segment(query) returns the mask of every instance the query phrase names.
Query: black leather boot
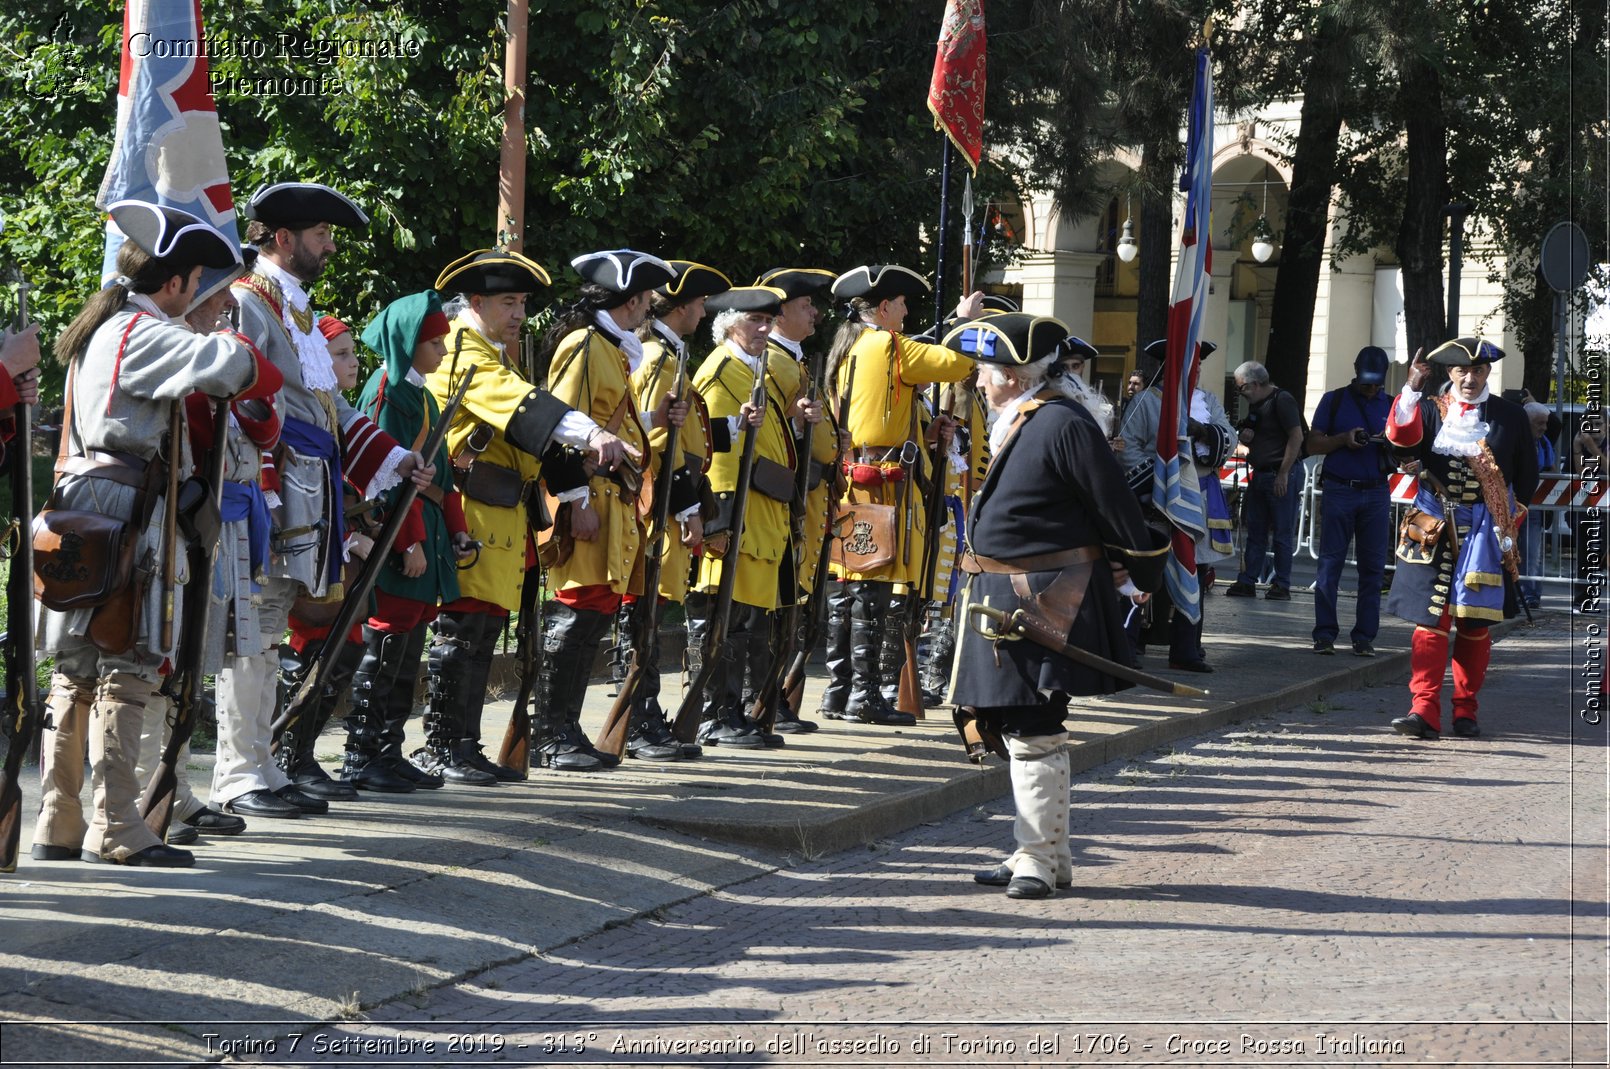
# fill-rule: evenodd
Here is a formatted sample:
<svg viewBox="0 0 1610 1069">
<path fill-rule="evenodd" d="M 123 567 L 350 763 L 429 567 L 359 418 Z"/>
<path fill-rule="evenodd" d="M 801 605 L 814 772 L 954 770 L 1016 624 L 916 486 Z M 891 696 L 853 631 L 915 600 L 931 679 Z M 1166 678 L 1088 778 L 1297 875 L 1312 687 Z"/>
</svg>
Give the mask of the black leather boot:
<svg viewBox="0 0 1610 1069">
<path fill-rule="evenodd" d="M 743 703 L 744 671 L 749 636 L 743 631 L 730 631 L 719 653 L 719 665 L 713 673 L 698 737 L 699 741 L 708 745 L 723 745 L 736 748 L 760 748 L 765 746 L 765 739 L 747 718 Z M 735 603 L 732 612 L 737 617 L 743 610 Z"/>
<path fill-rule="evenodd" d="M 422 770 L 405 757 L 403 748 L 407 721 L 414 712 L 417 683 L 426 637 L 426 625 L 422 624 L 407 635 L 396 679 L 387 696 L 385 709 L 383 739 L 380 758 L 391 770 L 421 789 L 440 789 L 445 781 L 440 775 Z"/>
<path fill-rule="evenodd" d="M 467 682 L 465 736 L 473 742 L 467 761 L 474 767 L 493 776 L 500 782 L 521 782 L 527 777 L 516 770 L 497 763 L 486 757 L 483 749 L 481 724 L 493 660 L 496 652 L 497 630 L 490 624 L 476 646 L 471 678 Z M 496 623 L 494 618 L 489 617 L 489 621 Z"/>
<path fill-rule="evenodd" d="M 499 782 L 495 776 L 476 767 L 466 760 L 466 705 L 475 668 L 476 646 L 482 639 L 492 618 L 487 613 L 443 611 L 433 625 L 436 633 L 430 648 L 429 708 L 425 717 L 426 747 L 412 755 L 415 764 L 425 771 L 439 775 L 448 783 L 470 786 L 495 786 Z"/>
<path fill-rule="evenodd" d="M 918 655 L 920 670 L 922 698 L 925 708 L 944 704 L 947 694 L 955 645 L 954 622 L 947 607 L 941 606 L 931 619 L 926 633 L 919 639 Z"/>
<path fill-rule="evenodd" d="M 851 614 L 857 582 L 834 581 L 823 575 L 818 580 L 832 584 L 826 599 L 827 612 L 823 630 L 825 663 L 828 675 L 828 682 L 823 692 L 818 712 L 824 719 L 837 720 L 842 719 L 851 694 L 853 676 L 850 631 Z"/>
<path fill-rule="evenodd" d="M 903 608 L 904 599 L 893 597 L 890 583 L 865 581 L 859 584 L 851 621 L 851 649 L 854 678 L 852 693 L 844 718 L 845 722 L 900 726 L 915 724 L 915 717 L 897 711 L 885 695 L 889 670 L 887 639 L 891 632 L 896 638 L 896 650 L 903 656 L 896 606 Z M 893 680 L 897 689 L 899 664 L 895 662 Z"/>
<path fill-rule="evenodd" d="M 530 750 L 533 766 L 568 771 L 598 771 L 606 766 L 582 731 L 576 725 L 589 680 L 596 641 L 608 627 L 608 614 L 575 609 L 560 602 L 550 602 L 544 610 L 544 656 L 537 700 L 532 711 Z"/>
<path fill-rule="evenodd" d="M 745 639 L 745 682 L 740 708 L 745 720 L 752 726 L 756 723 L 749 718 L 761 696 L 761 692 L 776 661 L 778 643 L 776 614 L 756 607 L 748 607 L 743 619 Z M 787 743 L 782 734 L 774 732 L 761 732 L 765 746 L 779 749 Z"/>
<path fill-rule="evenodd" d="M 317 761 L 314 752 L 316 743 L 348 687 L 364 652 L 363 645 L 343 641 L 331 676 L 323 691 L 304 717 L 309 722 L 293 725 L 282 734 L 276 761 L 295 786 L 305 793 L 327 801 L 356 800 L 359 795 L 353 787 L 332 777 Z M 306 658 L 287 645 L 280 645 L 279 709 L 284 709 L 293 696 L 293 689 L 306 667 Z"/>
<path fill-rule="evenodd" d="M 640 654 L 644 669 L 630 712 L 626 750 L 628 756 L 639 760 L 664 761 L 681 759 L 684 755 L 681 745 L 673 736 L 657 699 L 659 690 L 658 643 L 656 635 L 654 645 Z M 629 609 L 624 604 L 617 618 L 618 643 L 623 663 L 629 666 L 634 654 Z"/>
<path fill-rule="evenodd" d="M 342 779 L 357 789 L 385 793 L 409 793 L 416 789 L 413 782 L 401 776 L 381 759 L 385 733 L 385 713 L 389 695 L 396 678 L 407 636 L 379 631 L 366 625 L 363 629 L 364 653 L 353 678 L 353 693 L 346 722 L 348 733 Z"/>
</svg>

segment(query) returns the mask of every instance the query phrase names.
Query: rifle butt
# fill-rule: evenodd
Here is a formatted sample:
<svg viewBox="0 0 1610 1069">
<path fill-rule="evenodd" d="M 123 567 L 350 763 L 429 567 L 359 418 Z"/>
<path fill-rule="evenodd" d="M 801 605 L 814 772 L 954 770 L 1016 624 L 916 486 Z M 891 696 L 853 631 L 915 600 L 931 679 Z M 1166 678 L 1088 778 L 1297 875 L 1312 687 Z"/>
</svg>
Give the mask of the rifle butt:
<svg viewBox="0 0 1610 1069">
<path fill-rule="evenodd" d="M 20 846 L 20 829 L 22 813 L 22 797 L 20 786 L 13 778 L 8 776 L 0 792 L 0 873 L 10 873 L 16 870 Z"/>
<path fill-rule="evenodd" d="M 679 742 L 688 743 L 695 741 L 702 716 L 703 692 L 710 675 L 709 661 L 691 681 L 683 697 L 672 725 L 672 733 Z"/>
<path fill-rule="evenodd" d="M 165 755 L 146 790 L 140 804 L 140 813 L 149 830 L 159 838 L 164 840 L 171 820 L 173 802 L 177 785 L 177 773 L 172 763 Z"/>
<path fill-rule="evenodd" d="M 925 717 L 917 667 L 916 643 L 908 636 L 904 640 L 905 658 L 902 666 L 897 701 L 897 710 L 909 714 L 922 721 Z"/>
<path fill-rule="evenodd" d="M 517 701 L 504 735 L 496 763 L 520 773 L 523 778 L 529 775 L 530 759 L 530 716 L 525 701 Z"/>
<path fill-rule="evenodd" d="M 607 714 L 595 748 L 617 758 L 624 757 L 632 703 L 641 684 L 643 670 L 635 655 L 634 660 Z"/>
</svg>

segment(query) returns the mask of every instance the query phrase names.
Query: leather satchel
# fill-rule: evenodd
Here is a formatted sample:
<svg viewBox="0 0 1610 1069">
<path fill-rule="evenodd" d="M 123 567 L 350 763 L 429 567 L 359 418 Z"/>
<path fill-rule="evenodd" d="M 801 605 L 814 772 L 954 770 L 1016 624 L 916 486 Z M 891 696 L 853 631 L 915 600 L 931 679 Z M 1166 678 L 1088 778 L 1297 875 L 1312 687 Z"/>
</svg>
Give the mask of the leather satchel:
<svg viewBox="0 0 1610 1069">
<path fill-rule="evenodd" d="M 772 500 L 788 502 L 793 500 L 796 473 L 793 469 L 765 457 L 756 455 L 751 470 L 751 487 Z"/>
<path fill-rule="evenodd" d="M 883 567 L 893 562 L 896 551 L 896 506 L 867 503 L 846 503 L 841 510 L 839 522 L 844 525 L 844 537 L 833 545 L 831 559 L 846 571 L 863 573 Z"/>
<path fill-rule="evenodd" d="M 46 608 L 60 612 L 103 606 L 130 583 L 137 538 L 131 537 L 128 522 L 94 511 L 45 508 L 32 522 L 35 596 Z"/>
<path fill-rule="evenodd" d="M 1412 542 L 1421 546 L 1428 552 L 1433 549 L 1443 536 L 1447 523 L 1446 518 L 1434 516 L 1424 511 L 1411 507 L 1406 511 L 1400 531 L 1400 538 L 1406 542 Z"/>
<path fill-rule="evenodd" d="M 474 500 L 496 507 L 513 508 L 518 506 L 524 494 L 525 481 L 521 473 L 513 469 L 481 459 L 474 459 L 455 474 L 457 489 Z"/>
</svg>

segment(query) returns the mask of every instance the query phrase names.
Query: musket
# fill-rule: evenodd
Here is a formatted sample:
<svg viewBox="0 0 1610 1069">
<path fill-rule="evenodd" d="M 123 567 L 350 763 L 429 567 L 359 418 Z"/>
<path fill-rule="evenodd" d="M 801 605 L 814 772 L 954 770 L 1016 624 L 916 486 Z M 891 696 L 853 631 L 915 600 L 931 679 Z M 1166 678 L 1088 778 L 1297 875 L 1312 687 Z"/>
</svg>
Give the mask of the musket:
<svg viewBox="0 0 1610 1069">
<path fill-rule="evenodd" d="M 700 669 L 690 680 L 674 721 L 673 733 L 680 742 L 691 742 L 696 737 L 701 717 L 703 692 L 709 681 L 725 643 L 739 560 L 742 534 L 759 429 L 755 424 L 746 422 L 732 505 L 726 552 L 721 559 L 721 574 L 712 608 Z M 759 357 L 750 402 L 752 410 L 764 413 L 766 409 L 766 379 L 768 352 L 764 349 Z"/>
<path fill-rule="evenodd" d="M 920 720 L 925 718 L 918 668 L 917 640 L 935 592 L 940 530 L 945 511 L 945 488 L 949 459 L 943 437 L 936 433 L 930 460 L 931 474 L 930 491 L 925 514 L 926 536 L 917 580 L 909 594 L 902 628 L 904 653 L 897 698 L 896 708 Z M 934 384 L 934 409 L 936 421 L 945 414 L 939 399 L 940 387 Z"/>
<path fill-rule="evenodd" d="M 659 623 L 659 588 L 671 525 L 670 510 L 675 468 L 672 463 L 679 440 L 680 426 L 668 422 L 665 443 L 661 452 L 660 470 L 655 482 L 653 516 L 645 551 L 643 591 L 632 607 L 628 625 L 632 639 L 632 652 L 626 675 L 606 716 L 597 745 L 599 751 L 619 757 L 625 753 L 631 710 L 648 671 L 655 648 Z M 686 386 L 686 349 L 680 351 L 672 391 L 674 402 L 682 401 Z"/>
<path fill-rule="evenodd" d="M 43 719 L 38 698 L 34 652 L 33 562 L 29 520 L 32 516 L 31 407 L 21 401 L 14 407 L 14 436 L 8 456 L 10 491 L 14 516 L 8 532 L 13 541 L 9 556 L 7 629 L 4 650 L 5 691 L 3 705 L 3 729 L 9 740 L 0 789 L 0 872 L 15 872 L 19 848 L 22 802 L 20 783 L 23 762 L 37 737 Z M 28 327 L 27 296 L 28 284 L 23 278 L 18 286 L 18 331 Z"/>
<path fill-rule="evenodd" d="M 387 565 L 390 551 L 418 494 L 419 487 L 410 479 L 404 481 L 381 530 L 361 570 L 348 591 L 317 655 L 303 670 L 293 697 L 272 726 L 271 737 L 277 737 L 296 723 L 322 693 L 337 668 L 337 654 L 360 613 L 368 611 L 370 594 L 382 568 Z M 467 369 L 456 391 L 444 407 L 419 453 L 427 464 L 433 464 L 449 427 L 475 374 L 474 366 Z"/>
<path fill-rule="evenodd" d="M 970 623 L 978 634 L 993 641 L 1011 641 L 1023 638 L 1085 666 L 1114 677 L 1174 696 L 1200 698 L 1209 696 L 1209 691 L 1165 679 L 1118 663 L 1085 650 L 1048 634 L 1032 625 L 1027 614 L 1021 609 L 1008 611 L 981 604 L 970 604 L 967 611 L 976 618 Z M 983 624 L 980 620 L 992 621 L 993 625 Z"/>
<path fill-rule="evenodd" d="M 184 600 L 183 627 L 172 670 L 164 681 L 160 692 L 174 704 L 171 728 L 160 759 L 142 796 L 139 811 L 148 828 L 160 839 L 166 837 L 177 788 L 178 764 L 182 747 L 190 739 L 204 696 L 205 653 L 209 642 L 213 579 L 219 553 L 220 537 L 193 539 L 187 549 L 189 573 Z M 213 401 L 212 449 L 207 476 L 207 492 L 214 517 L 219 514 L 228 452 L 226 440 L 230 402 L 227 398 Z M 178 438 L 170 439 L 170 462 L 176 470 L 179 456 Z M 171 627 L 171 613 L 164 619 L 165 631 Z"/>
<path fill-rule="evenodd" d="M 757 690 L 755 700 L 747 717 L 764 733 L 771 734 L 779 708 L 778 696 L 786 697 L 789 691 L 781 686 L 786 674 L 794 671 L 795 661 L 799 660 L 799 684 L 802 688 L 804 663 L 810 652 L 803 618 L 809 604 L 820 605 L 815 592 L 826 580 L 825 569 L 819 570 L 810 598 L 803 602 L 799 595 L 799 584 L 805 529 L 811 461 L 811 447 L 816 425 L 807 422 L 796 460 L 793 511 L 789 549 L 793 559 L 792 575 L 793 589 L 782 615 L 780 646 L 763 683 Z M 816 402 L 826 356 L 818 350 L 812 358 L 808 373 L 807 396 L 809 401 Z M 823 546 L 830 546 L 830 540 L 824 537 Z"/>
<path fill-rule="evenodd" d="M 178 499 L 181 480 L 180 463 L 182 454 L 180 438 L 184 428 L 182 402 L 176 401 L 171 404 L 168 438 L 168 467 L 162 531 L 163 547 L 161 570 L 161 596 L 160 648 L 165 651 L 173 648 L 173 625 L 176 594 L 176 585 L 178 526 Z"/>
<path fill-rule="evenodd" d="M 530 758 L 530 702 L 542 672 L 542 660 L 545 655 L 541 611 L 547 574 L 540 564 L 526 571 L 523 581 L 519 614 L 515 627 L 516 639 L 516 659 L 519 675 L 519 687 L 496 763 L 519 772 L 523 777 L 529 774 Z"/>
</svg>

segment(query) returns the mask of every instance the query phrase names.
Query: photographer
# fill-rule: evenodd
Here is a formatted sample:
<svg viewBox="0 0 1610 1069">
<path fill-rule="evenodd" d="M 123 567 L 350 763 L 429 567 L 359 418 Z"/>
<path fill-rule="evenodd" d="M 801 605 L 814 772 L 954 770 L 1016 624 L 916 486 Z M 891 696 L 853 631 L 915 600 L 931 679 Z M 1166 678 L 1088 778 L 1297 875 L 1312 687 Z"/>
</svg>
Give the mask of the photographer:
<svg viewBox="0 0 1610 1069">
<path fill-rule="evenodd" d="M 1359 586 L 1355 622 L 1350 636 L 1355 656 L 1374 657 L 1373 642 L 1377 634 L 1385 563 L 1390 539 L 1390 506 L 1387 475 L 1394 467 L 1383 437 L 1391 400 L 1381 392 L 1390 360 L 1385 351 L 1377 346 L 1365 346 L 1355 358 L 1355 377 L 1349 385 L 1322 395 L 1307 440 L 1308 453 L 1325 457 L 1322 473 L 1323 500 L 1312 650 L 1318 654 L 1333 654 L 1338 631 L 1337 594 L 1350 541 L 1355 543 Z"/>
</svg>

